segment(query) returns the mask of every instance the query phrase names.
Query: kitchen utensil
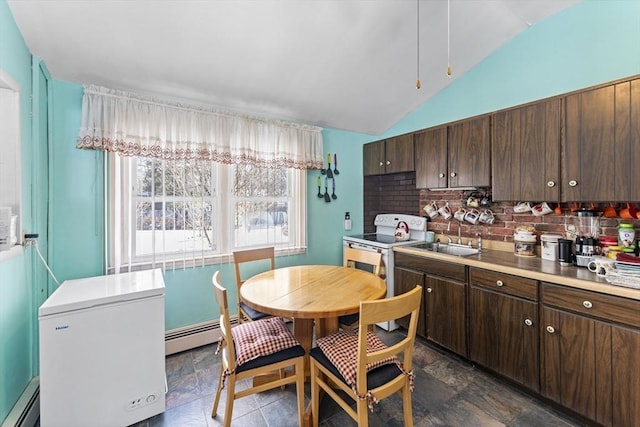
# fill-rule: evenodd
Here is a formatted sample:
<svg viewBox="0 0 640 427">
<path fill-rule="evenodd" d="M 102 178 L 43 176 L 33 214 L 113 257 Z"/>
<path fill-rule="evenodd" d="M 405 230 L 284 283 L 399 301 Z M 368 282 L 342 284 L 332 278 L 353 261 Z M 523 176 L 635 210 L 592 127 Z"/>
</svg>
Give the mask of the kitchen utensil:
<svg viewBox="0 0 640 427">
<path fill-rule="evenodd" d="M 466 198 L 466 204 L 468 207 L 477 208 L 480 206 L 480 198 L 474 194 L 473 194 Z"/>
<path fill-rule="evenodd" d="M 453 214 L 454 218 L 460 222 L 464 221 L 466 213 L 467 213 L 466 209 L 465 209 L 461 207 Z"/>
<path fill-rule="evenodd" d="M 325 189 L 324 198 L 325 202 L 330 202 L 331 200 L 330 196 L 328 192 L 328 178 L 329 177 L 325 176 Z"/>
<path fill-rule="evenodd" d="M 480 215 L 480 212 L 476 209 L 469 209 L 464 216 L 464 220 L 474 225 L 478 223 Z"/>
<path fill-rule="evenodd" d="M 327 158 L 328 163 L 328 167 L 326 171 L 327 175 L 327 177 L 332 179 L 333 177 L 333 173 L 331 167 L 331 155 L 332 154 L 328 153 Z"/>
<path fill-rule="evenodd" d="M 618 216 L 615 208 L 612 202 L 610 205 L 605 208 L 604 207 L 603 213 L 604 211 L 604 216 L 608 218 L 614 218 Z"/>
<path fill-rule="evenodd" d="M 560 203 L 559 202 L 554 210 L 554 213 L 557 215 L 563 215 L 563 211 L 562 207 Z"/>
<path fill-rule="evenodd" d="M 530 203 L 526 202 L 520 202 L 515 205 L 513 209 L 514 213 L 523 213 L 530 212 L 532 208 L 531 207 Z"/>
<path fill-rule="evenodd" d="M 438 209 L 438 213 L 446 220 L 450 220 L 452 216 L 452 213 L 450 208 L 448 204 L 448 202 L 446 202 L 445 205 L 439 208 Z"/>
<path fill-rule="evenodd" d="M 333 178 L 332 181 L 332 194 L 331 196 L 333 200 L 335 200 L 337 199 L 337 195 L 335 193 L 335 178 Z"/>
<path fill-rule="evenodd" d="M 552 212 L 554 212 L 553 211 L 547 202 L 542 202 L 532 207 L 532 212 L 534 216 L 541 216 L 546 215 Z"/>
<path fill-rule="evenodd" d="M 566 239 L 558 239 L 558 260 L 561 265 L 570 265 L 572 262 L 572 240 Z"/>
<path fill-rule="evenodd" d="M 408 225 L 405 221 L 399 221 L 396 227 L 395 234 L 395 240 L 398 241 L 402 241 L 409 240 L 410 238 L 409 226 Z"/>
<path fill-rule="evenodd" d="M 495 221 L 495 217 L 493 213 L 490 209 L 486 209 L 480 214 L 479 221 L 482 223 L 489 224 L 493 224 Z"/>
<path fill-rule="evenodd" d="M 333 172 L 336 176 L 337 175 L 339 174 L 339 170 L 337 168 L 337 153 L 334 153 L 334 168 Z"/>
<path fill-rule="evenodd" d="M 323 195 L 321 192 L 321 176 L 318 176 L 317 180 L 318 192 L 317 197 L 322 199 Z"/>
<path fill-rule="evenodd" d="M 435 202 L 436 201 L 434 201 L 427 205 L 423 208 L 429 217 L 432 219 L 438 216 L 438 207 Z"/>
</svg>

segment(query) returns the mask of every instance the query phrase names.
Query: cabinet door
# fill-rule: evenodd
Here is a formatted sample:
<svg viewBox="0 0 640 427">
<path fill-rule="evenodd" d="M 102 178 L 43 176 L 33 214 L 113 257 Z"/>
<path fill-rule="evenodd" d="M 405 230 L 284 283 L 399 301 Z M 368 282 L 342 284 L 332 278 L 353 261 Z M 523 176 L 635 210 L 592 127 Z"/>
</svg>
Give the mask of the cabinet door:
<svg viewBox="0 0 640 427">
<path fill-rule="evenodd" d="M 613 419 L 612 426 L 636 426 L 640 419 L 640 372 L 640 330 L 620 327 L 612 327 L 611 341 L 612 367 Z"/>
<path fill-rule="evenodd" d="M 486 116 L 458 123 L 448 127 L 448 163 L 449 187 L 485 186 L 491 186 L 490 173 L 490 117 Z"/>
<path fill-rule="evenodd" d="M 514 380 L 535 391 L 539 391 L 538 333 L 537 310 L 538 304 L 530 301 L 488 291 L 475 287 L 470 287 L 469 358 L 490 369 Z"/>
<path fill-rule="evenodd" d="M 541 201 L 560 201 L 560 182 L 561 111 L 562 101 L 557 99 L 495 114 L 492 118 L 491 158 L 492 162 L 492 192 L 493 200 L 514 201 L 518 200 Z"/>
<path fill-rule="evenodd" d="M 414 170 L 414 151 L 413 134 L 406 134 L 386 140 L 385 155 L 386 173 L 394 173 Z"/>
<path fill-rule="evenodd" d="M 414 138 L 415 152 L 416 188 L 446 188 L 448 184 L 447 169 L 447 127 L 442 127 L 417 133 Z"/>
<path fill-rule="evenodd" d="M 426 307 L 427 338 L 432 341 L 462 356 L 467 358 L 466 331 L 466 284 L 442 279 L 434 276 L 426 275 L 425 279 L 426 291 L 425 295 Z"/>
<path fill-rule="evenodd" d="M 585 317 L 544 306 L 543 313 L 541 348 L 542 365 L 541 386 L 541 394 L 583 415 L 604 425 L 611 425 L 612 416 L 611 381 L 611 326 Z"/>
<path fill-rule="evenodd" d="M 571 95 L 566 97 L 566 125 L 565 166 L 563 176 L 563 201 L 606 201 L 619 200 L 616 196 L 615 182 L 618 172 L 616 166 L 615 119 L 615 86 L 605 87 Z"/>
<path fill-rule="evenodd" d="M 416 285 L 420 285 L 424 287 L 424 274 L 420 272 L 400 267 L 396 267 L 394 270 L 394 287 L 395 295 L 399 295 L 414 289 Z M 425 310 L 422 308 L 420 312 L 417 331 L 418 336 L 426 337 L 425 316 Z M 408 328 L 410 316 L 406 316 L 400 319 L 397 319 L 397 323 L 404 328 Z M 423 299 L 423 306 L 424 308 L 424 297 Z"/>
<path fill-rule="evenodd" d="M 385 140 L 382 141 L 374 142 L 363 145 L 363 176 L 385 174 Z"/>
</svg>

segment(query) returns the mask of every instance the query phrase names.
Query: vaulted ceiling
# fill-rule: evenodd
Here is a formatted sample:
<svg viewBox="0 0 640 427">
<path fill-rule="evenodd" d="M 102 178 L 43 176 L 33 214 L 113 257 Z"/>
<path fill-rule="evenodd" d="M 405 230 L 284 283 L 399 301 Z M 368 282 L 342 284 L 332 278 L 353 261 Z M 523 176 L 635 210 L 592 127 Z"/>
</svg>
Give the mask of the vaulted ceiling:
<svg viewBox="0 0 640 427">
<path fill-rule="evenodd" d="M 55 79 L 86 84 L 93 84 L 233 111 L 376 135 L 384 132 L 409 113 L 528 27 L 579 2 L 575 0 L 449 0 L 356 0 L 8 0 L 9 6 L 31 52 L 42 58 Z M 448 62 L 452 67 L 452 77 L 446 76 Z M 422 83 L 421 90 L 415 89 L 418 77 Z"/>
</svg>

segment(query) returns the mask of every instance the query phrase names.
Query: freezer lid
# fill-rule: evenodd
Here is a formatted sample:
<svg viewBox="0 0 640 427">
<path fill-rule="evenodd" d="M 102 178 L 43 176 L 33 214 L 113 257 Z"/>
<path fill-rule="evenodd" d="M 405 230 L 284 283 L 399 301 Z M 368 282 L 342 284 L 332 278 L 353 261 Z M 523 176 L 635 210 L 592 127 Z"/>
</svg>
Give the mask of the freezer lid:
<svg viewBox="0 0 640 427">
<path fill-rule="evenodd" d="M 39 307 L 39 316 L 44 316 L 68 312 L 113 303 L 129 301 L 154 296 L 163 295 L 165 291 L 165 286 L 161 269 L 156 269 L 132 272 L 70 280 L 64 281 L 44 303 Z"/>
</svg>

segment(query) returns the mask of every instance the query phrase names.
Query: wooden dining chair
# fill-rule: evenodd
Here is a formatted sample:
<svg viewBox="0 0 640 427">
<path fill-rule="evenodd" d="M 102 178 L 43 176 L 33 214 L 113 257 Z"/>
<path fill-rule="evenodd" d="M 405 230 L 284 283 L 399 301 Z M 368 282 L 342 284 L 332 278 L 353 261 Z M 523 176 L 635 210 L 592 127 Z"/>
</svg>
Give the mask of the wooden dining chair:
<svg viewBox="0 0 640 427">
<path fill-rule="evenodd" d="M 346 267 L 350 267 L 357 268 L 358 264 L 363 265 L 367 268 L 370 269 L 373 274 L 379 275 L 382 262 L 382 254 L 378 252 L 367 251 L 344 246 L 343 255 L 343 265 Z M 338 318 L 339 327 L 342 329 L 354 329 L 358 327 L 359 317 L 359 313 L 354 313 L 356 314 L 345 315 Z"/>
<path fill-rule="evenodd" d="M 227 427 L 231 424 L 234 401 L 242 397 L 289 384 L 295 384 L 298 409 L 298 424 L 302 426 L 304 411 L 304 361 L 305 351 L 295 338 L 281 318 L 273 317 L 245 323 L 231 328 L 226 290 L 219 281 L 219 272 L 215 271 L 212 280 L 216 299 L 220 314 L 219 322 L 222 337 L 215 354 L 221 353 L 220 373 L 211 416 L 216 417 L 220 397 L 223 387 L 227 388 L 223 425 Z M 247 388 L 243 386 L 241 390 L 236 390 L 236 385 L 240 380 L 257 377 L 270 378 L 256 385 L 249 381 L 245 384 L 253 384 Z M 278 376 L 268 375 L 276 370 L 284 370 L 293 368 L 293 375 Z"/>
<path fill-rule="evenodd" d="M 317 339 L 317 346 L 310 350 L 311 374 L 311 397 L 313 425 L 318 426 L 320 389 L 342 407 L 344 411 L 362 427 L 368 426 L 368 410 L 373 410 L 373 404 L 397 392 L 401 395 L 403 404 L 404 426 L 413 426 L 412 405 L 411 395 L 413 387 L 412 357 L 422 294 L 422 286 L 417 287 L 401 295 L 380 300 L 360 302 L 360 322 L 358 330 L 342 330 L 323 338 Z M 409 314 L 410 319 L 406 337 L 397 343 L 387 346 L 369 329 L 369 325 L 388 320 L 395 320 Z M 336 387 L 345 393 L 338 394 Z M 356 400 L 355 411 L 352 401 Z"/>
<path fill-rule="evenodd" d="M 237 296 L 238 323 L 243 323 L 245 319 L 254 320 L 258 320 L 264 318 L 271 316 L 270 315 L 253 309 L 244 303 L 241 298 L 240 290 L 242 285 L 246 279 L 241 273 L 241 264 L 259 266 L 260 262 L 272 270 L 275 268 L 275 251 L 274 247 L 265 247 L 263 248 L 252 249 L 237 251 L 233 252 L 234 267 L 235 271 Z"/>
</svg>

